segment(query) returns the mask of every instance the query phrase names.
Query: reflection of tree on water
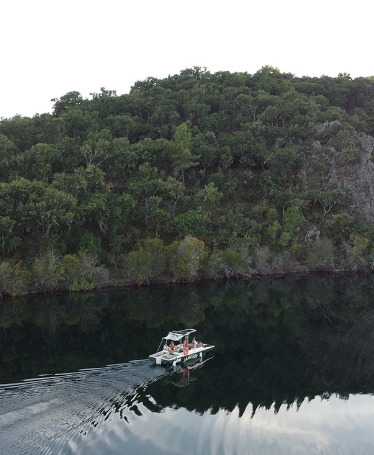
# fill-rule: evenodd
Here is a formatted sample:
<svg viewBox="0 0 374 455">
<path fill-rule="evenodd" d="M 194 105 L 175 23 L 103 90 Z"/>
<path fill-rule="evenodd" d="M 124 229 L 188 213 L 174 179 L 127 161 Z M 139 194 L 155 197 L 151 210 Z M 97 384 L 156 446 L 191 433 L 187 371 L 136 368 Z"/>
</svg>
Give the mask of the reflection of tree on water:
<svg viewBox="0 0 374 455">
<path fill-rule="evenodd" d="M 167 406 L 180 406 L 203 413 L 209 410 L 214 413 L 223 408 L 231 411 L 237 406 L 241 415 L 250 404 L 254 412 L 260 407 L 278 410 L 282 406 L 300 406 L 303 402 L 316 396 L 327 397 L 333 393 L 345 397 L 352 393 L 374 393 L 374 309 L 372 305 L 374 285 L 371 276 L 335 277 L 323 277 L 250 281 L 234 283 L 140 290 L 132 290 L 63 296 L 32 303 L 27 299 L 0 304 L 1 347 L 0 373 L 2 378 L 35 376 L 42 372 L 73 371 L 86 366 L 97 366 L 146 357 L 168 329 L 195 325 L 200 337 L 216 345 L 215 359 L 197 373 L 198 381 L 190 381 L 188 387 L 163 386 L 158 382 L 149 385 L 146 392 L 136 390 L 136 398 L 126 397 L 122 404 L 129 409 L 139 399 L 148 407 L 162 409 Z"/>
<path fill-rule="evenodd" d="M 344 398 L 353 393 L 374 393 L 374 311 L 371 306 L 373 286 L 372 279 L 348 281 L 344 287 L 345 277 L 336 283 L 331 278 L 314 281 L 303 280 L 292 282 L 281 280 L 259 284 L 259 294 L 253 287 L 241 294 L 235 289 L 236 299 L 230 294 L 231 301 L 226 306 L 223 301 L 225 293 L 214 295 L 216 305 L 208 311 L 207 319 L 216 337 L 213 341 L 218 351 L 214 362 L 201 372 L 198 388 L 186 397 L 184 393 L 169 394 L 166 390 L 152 385 L 151 393 L 156 402 L 163 407 L 170 406 L 182 406 L 192 411 L 217 413 L 222 408 L 231 411 L 237 406 L 241 415 L 250 403 L 254 413 L 258 407 L 274 408 L 276 413 L 282 405 L 300 407 L 304 401 L 315 397 L 328 398 L 332 393 Z M 266 292 L 266 301 L 261 300 Z"/>
<path fill-rule="evenodd" d="M 316 339 L 314 344 L 309 347 L 311 366 L 315 365 L 319 356 L 322 356 L 324 361 L 319 363 L 319 376 L 314 380 L 319 381 L 323 380 L 327 381 L 332 377 L 334 381 L 333 386 L 339 389 L 339 393 L 343 395 L 355 392 L 364 392 L 369 391 L 373 392 L 374 386 L 374 311 L 369 311 L 358 315 L 340 326 L 340 330 L 332 337 L 327 337 L 323 339 Z M 347 384 L 347 378 L 351 381 Z"/>
<path fill-rule="evenodd" d="M 186 287 L 182 290 L 171 292 L 169 288 L 150 289 L 112 291 L 99 293 L 67 294 L 52 296 L 25 297 L 0 303 L 0 351 L 0 382 L 16 381 L 26 377 L 34 377 L 40 374 L 70 371 L 74 371 L 84 367 L 92 367 L 146 357 L 155 347 L 162 335 L 172 327 L 196 326 L 205 316 L 205 310 L 195 290 Z"/>
</svg>

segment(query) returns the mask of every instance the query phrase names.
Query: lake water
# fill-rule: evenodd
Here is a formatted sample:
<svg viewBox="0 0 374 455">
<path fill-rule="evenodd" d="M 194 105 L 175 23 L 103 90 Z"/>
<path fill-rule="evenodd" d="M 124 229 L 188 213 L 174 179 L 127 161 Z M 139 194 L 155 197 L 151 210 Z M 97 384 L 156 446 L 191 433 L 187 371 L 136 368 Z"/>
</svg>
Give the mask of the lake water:
<svg viewBox="0 0 374 455">
<path fill-rule="evenodd" d="M 285 278 L 143 289 L 105 291 L 96 293 L 30 297 L 0 302 L 0 454 L 153 454 L 187 455 L 278 454 L 373 454 L 374 448 L 374 277 L 370 275 L 340 275 Z M 216 346 L 213 355 L 187 375 L 179 371 L 167 371 L 150 363 L 146 356 L 155 350 L 168 330 L 195 327 L 199 338 Z"/>
</svg>

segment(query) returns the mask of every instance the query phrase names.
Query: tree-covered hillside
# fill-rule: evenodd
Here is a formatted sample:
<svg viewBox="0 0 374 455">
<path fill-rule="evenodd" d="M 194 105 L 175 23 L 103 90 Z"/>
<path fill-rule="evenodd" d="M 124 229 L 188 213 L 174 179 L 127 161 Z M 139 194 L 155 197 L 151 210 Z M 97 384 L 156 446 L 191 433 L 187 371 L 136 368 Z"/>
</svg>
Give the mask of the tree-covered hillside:
<svg viewBox="0 0 374 455">
<path fill-rule="evenodd" d="M 345 73 L 337 77 L 299 78 L 266 66 L 254 74 L 221 72 L 211 73 L 205 69 L 194 67 L 164 79 L 149 78 L 135 83 L 129 94 L 118 96 L 114 90 L 101 89 L 84 100 L 79 92 L 71 92 L 54 101 L 53 113 L 38 115 L 31 118 L 17 116 L 0 122 L 0 293 L 13 295 L 46 288 L 89 289 L 108 280 L 128 280 L 140 283 L 161 279 L 186 280 L 206 277 L 215 278 L 287 271 L 301 268 L 313 270 L 373 268 L 374 209 L 367 202 L 372 197 L 370 173 L 363 178 L 366 183 L 356 191 L 356 185 L 371 162 L 370 136 L 374 134 L 374 77 L 352 79 Z"/>
</svg>

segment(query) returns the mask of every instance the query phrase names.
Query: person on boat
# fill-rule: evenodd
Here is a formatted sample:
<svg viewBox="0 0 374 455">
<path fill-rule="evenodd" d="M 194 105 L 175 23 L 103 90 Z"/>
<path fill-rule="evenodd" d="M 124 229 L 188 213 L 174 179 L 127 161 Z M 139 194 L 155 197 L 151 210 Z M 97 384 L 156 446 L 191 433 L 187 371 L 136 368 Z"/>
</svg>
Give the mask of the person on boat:
<svg viewBox="0 0 374 455">
<path fill-rule="evenodd" d="M 175 347 L 174 343 L 172 340 L 169 346 L 169 353 L 172 354 L 174 353 Z"/>
<path fill-rule="evenodd" d="M 204 346 L 202 342 L 198 342 L 195 337 L 194 337 L 192 341 L 192 347 L 197 348 L 199 347 L 203 347 Z"/>
</svg>

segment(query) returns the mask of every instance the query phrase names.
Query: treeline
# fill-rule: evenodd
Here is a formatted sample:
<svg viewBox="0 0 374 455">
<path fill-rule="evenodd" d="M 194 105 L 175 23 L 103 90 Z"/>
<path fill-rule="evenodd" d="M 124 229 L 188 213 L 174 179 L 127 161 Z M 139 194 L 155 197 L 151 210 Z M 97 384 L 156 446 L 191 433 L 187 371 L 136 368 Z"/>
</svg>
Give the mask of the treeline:
<svg viewBox="0 0 374 455">
<path fill-rule="evenodd" d="M 17 116 L 0 122 L 0 294 L 16 295 L 36 290 L 61 288 L 74 290 L 89 289 L 111 280 L 127 280 L 142 283 L 154 280 L 189 280 L 205 277 L 217 278 L 289 270 L 299 266 L 311 269 L 372 268 L 374 226 L 349 205 L 349 194 L 324 182 L 323 175 L 302 176 L 317 139 L 326 154 L 338 151 L 343 164 L 350 167 L 359 160 L 360 146 L 350 139 L 357 133 L 374 134 L 374 78 L 351 79 L 349 75 L 298 78 L 271 67 L 264 67 L 254 74 L 221 72 L 215 73 L 196 67 L 164 79 L 149 78 L 135 83 L 129 94 L 118 96 L 115 91 L 103 88 L 85 100 L 79 92 L 71 92 L 54 101 L 53 113 L 37 115 L 31 118 Z"/>
</svg>

